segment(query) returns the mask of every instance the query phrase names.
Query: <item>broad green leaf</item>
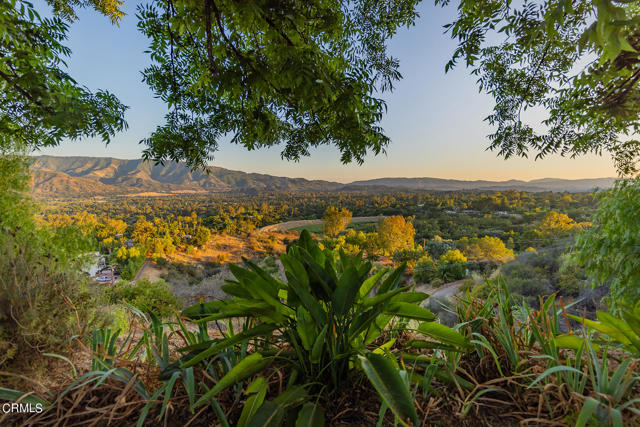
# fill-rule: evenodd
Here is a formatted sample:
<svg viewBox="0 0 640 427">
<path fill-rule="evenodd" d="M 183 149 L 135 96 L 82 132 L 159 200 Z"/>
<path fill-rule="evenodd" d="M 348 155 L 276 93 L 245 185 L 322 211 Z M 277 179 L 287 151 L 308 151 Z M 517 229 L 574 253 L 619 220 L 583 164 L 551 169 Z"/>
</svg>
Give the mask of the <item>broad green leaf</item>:
<svg viewBox="0 0 640 427">
<path fill-rule="evenodd" d="M 361 285 L 359 276 L 356 270 L 353 266 L 349 266 L 342 272 L 333 295 L 333 302 L 334 310 L 337 316 L 341 316 L 348 312 L 351 308 Z"/>
<path fill-rule="evenodd" d="M 394 288 L 398 285 L 402 277 L 402 275 L 406 269 L 406 263 L 403 263 L 398 267 L 390 273 L 380 286 L 378 293 L 385 293 Z"/>
<path fill-rule="evenodd" d="M 400 317 L 408 318 L 418 320 L 427 321 L 431 321 L 435 320 L 435 315 L 428 309 L 415 304 L 403 302 L 390 302 L 385 308 L 384 312 L 387 314 L 391 314 Z"/>
<path fill-rule="evenodd" d="M 270 336 L 272 332 L 276 329 L 276 326 L 269 324 L 262 324 L 255 327 L 239 333 L 220 341 L 215 344 L 183 364 L 181 366 L 182 369 L 195 365 L 202 361 L 231 346 L 254 337 L 265 336 Z"/>
<path fill-rule="evenodd" d="M 298 414 L 296 422 L 295 427 L 323 427 L 325 424 L 324 413 L 322 409 L 318 403 L 314 404 L 308 401 L 302 408 Z"/>
<path fill-rule="evenodd" d="M 556 336 L 553 340 L 558 348 L 563 348 L 570 349 L 576 351 L 580 350 L 585 344 L 585 339 L 576 335 L 568 334 Z M 591 344 L 596 352 L 600 352 L 600 347 L 593 343 Z"/>
<path fill-rule="evenodd" d="M 283 405 L 280 405 L 272 401 L 265 401 L 260 407 L 246 425 L 249 427 L 281 427 L 284 416 L 284 412 Z"/>
<path fill-rule="evenodd" d="M 442 324 L 435 322 L 424 322 L 419 325 L 417 331 L 439 341 L 444 344 L 452 345 L 461 348 L 466 348 L 470 346 L 469 340 L 458 332 Z"/>
<path fill-rule="evenodd" d="M 418 423 L 417 414 L 414 406 L 412 397 L 407 384 L 403 380 L 391 361 L 381 355 L 370 353 L 365 356 L 362 355 L 358 356 L 363 370 L 382 399 L 399 419 L 403 420 L 410 419 L 416 426 Z"/>
<path fill-rule="evenodd" d="M 267 388 L 265 377 L 259 377 L 246 389 L 246 394 L 251 394 L 247 399 L 243 406 L 242 412 L 237 425 L 239 427 L 245 427 L 257 412 L 262 405 L 266 396 Z"/>
<path fill-rule="evenodd" d="M 383 275 L 389 270 L 385 269 L 381 269 L 365 280 L 362 284 L 359 290 L 359 295 L 361 299 L 368 296 L 378 283 Z"/>
<path fill-rule="evenodd" d="M 206 393 L 196 402 L 195 407 L 199 406 L 207 402 L 211 396 L 213 396 L 219 392 L 260 371 L 268 365 L 269 360 L 264 360 L 263 356 L 259 353 L 253 353 L 242 360 L 220 379 L 216 385 Z"/>
<path fill-rule="evenodd" d="M 319 363 L 321 360 L 322 352 L 325 342 L 326 335 L 328 330 L 328 325 L 325 325 L 324 327 L 318 335 L 314 343 L 311 351 L 310 358 L 311 363 Z"/>
</svg>

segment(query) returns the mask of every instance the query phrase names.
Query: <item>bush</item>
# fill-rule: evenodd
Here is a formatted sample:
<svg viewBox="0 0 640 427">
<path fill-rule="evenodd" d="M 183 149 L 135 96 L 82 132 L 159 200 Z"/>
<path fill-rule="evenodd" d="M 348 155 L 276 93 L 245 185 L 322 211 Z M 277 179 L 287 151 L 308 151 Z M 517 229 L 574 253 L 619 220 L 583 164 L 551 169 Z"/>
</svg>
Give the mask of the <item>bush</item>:
<svg viewBox="0 0 640 427">
<path fill-rule="evenodd" d="M 55 352 L 72 335 L 82 335 L 97 322 L 95 305 L 82 276 L 68 267 L 69 261 L 62 258 L 63 254 L 46 242 L 45 236 L 38 232 L 15 230 L 11 231 L 4 229 L 0 234 L 0 305 L 0 366 L 5 365 L 19 354 L 21 359 L 40 352 Z"/>
<path fill-rule="evenodd" d="M 427 255 L 426 255 L 421 258 L 417 262 L 415 267 L 413 276 L 415 281 L 418 283 L 427 283 L 432 281 L 436 277 L 437 269 L 435 262 Z"/>
<path fill-rule="evenodd" d="M 445 283 L 460 280 L 467 276 L 467 272 L 466 263 L 441 263 L 438 267 L 437 273 L 438 277 L 442 279 Z"/>
<path fill-rule="evenodd" d="M 106 293 L 110 303 L 114 304 L 124 301 L 147 313 L 152 313 L 159 317 L 166 317 L 172 314 L 174 310 L 179 308 L 179 303 L 172 291 L 170 285 L 163 281 L 151 282 L 148 280 L 140 280 L 133 283 L 129 283 L 121 281 L 106 290 Z"/>
<path fill-rule="evenodd" d="M 427 242 L 424 249 L 433 257 L 436 259 L 438 259 L 448 251 L 455 249 L 455 244 L 453 241 L 447 240 L 438 239 L 434 239 Z"/>
</svg>

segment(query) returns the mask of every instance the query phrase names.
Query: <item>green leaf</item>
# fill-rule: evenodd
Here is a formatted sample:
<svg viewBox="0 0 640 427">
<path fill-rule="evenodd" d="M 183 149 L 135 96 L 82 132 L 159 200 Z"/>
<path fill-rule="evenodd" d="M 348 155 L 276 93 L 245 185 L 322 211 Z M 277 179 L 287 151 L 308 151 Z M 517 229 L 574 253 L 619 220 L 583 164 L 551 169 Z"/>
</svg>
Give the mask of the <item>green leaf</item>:
<svg viewBox="0 0 640 427">
<path fill-rule="evenodd" d="M 427 322 L 419 324 L 417 331 L 421 333 L 437 340 L 442 343 L 463 348 L 468 348 L 470 344 L 469 340 L 458 332 L 446 326 L 436 322 Z"/>
<path fill-rule="evenodd" d="M 205 403 L 213 396 L 219 392 L 237 383 L 242 380 L 251 376 L 265 368 L 268 365 L 269 361 L 264 359 L 260 353 L 253 353 L 242 360 L 220 379 L 217 384 L 197 401 L 194 406 L 197 407 Z"/>
<path fill-rule="evenodd" d="M 348 312 L 352 307 L 353 303 L 361 285 L 358 273 L 353 266 L 349 265 L 343 272 L 339 279 L 333 295 L 333 302 L 334 310 L 337 316 L 341 316 Z"/>
<path fill-rule="evenodd" d="M 43 406 L 47 406 L 50 404 L 48 402 L 32 394 L 11 389 L 4 388 L 0 387 L 0 399 L 15 402 L 19 400 L 24 403 L 33 404 L 42 404 Z"/>
<path fill-rule="evenodd" d="M 402 420 L 410 419 L 416 426 L 418 423 L 417 414 L 414 406 L 412 397 L 407 384 L 403 380 L 391 361 L 381 355 L 370 353 L 365 356 L 362 355 L 358 356 L 363 370 L 378 393 L 383 400 L 398 418 Z"/>
<path fill-rule="evenodd" d="M 325 342 L 325 338 L 328 330 L 328 325 L 325 325 L 321 331 L 318 335 L 313 345 L 311 352 L 310 359 L 311 363 L 317 364 L 321 361 L 322 351 L 324 347 Z"/>
<path fill-rule="evenodd" d="M 323 410 L 318 403 L 307 402 L 302 408 L 298 414 L 296 422 L 295 427 L 323 427 L 325 423 L 324 414 Z"/>
<path fill-rule="evenodd" d="M 284 416 L 285 408 L 299 404 L 308 396 L 303 386 L 293 386 L 286 390 L 272 401 L 265 402 L 258 410 L 252 419 L 248 422 L 248 427 L 261 427 L 266 426 L 281 427 Z"/>
<path fill-rule="evenodd" d="M 600 405 L 599 401 L 591 397 L 587 397 L 580 412 L 576 421 L 576 427 L 583 427 L 587 425 L 587 423 L 591 418 L 596 409 Z"/>
<path fill-rule="evenodd" d="M 252 419 L 262 405 L 266 396 L 267 388 L 267 384 L 264 377 L 259 377 L 246 389 L 246 394 L 252 394 L 247 399 L 243 407 L 237 426 L 240 427 L 246 427 L 250 419 Z"/>
<path fill-rule="evenodd" d="M 254 416 L 250 420 L 247 425 L 247 427 L 281 427 L 284 416 L 283 406 L 271 401 L 266 401 L 256 412 Z"/>
<path fill-rule="evenodd" d="M 272 332 L 276 329 L 276 325 L 266 324 L 262 324 L 255 327 L 229 337 L 218 342 L 206 350 L 200 353 L 180 366 L 183 369 L 197 364 L 202 361 L 231 346 L 254 337 L 265 336 L 270 336 Z"/>
<path fill-rule="evenodd" d="M 585 343 L 584 338 L 575 335 L 569 334 L 555 336 L 553 340 L 555 344 L 558 348 L 564 348 L 573 350 L 577 351 L 584 347 Z M 600 352 L 599 346 L 593 343 L 591 344 L 596 352 Z"/>
<path fill-rule="evenodd" d="M 389 270 L 385 269 L 381 269 L 365 280 L 362 284 L 359 290 L 359 295 L 361 299 L 368 296 L 378 283 L 383 275 Z"/>
<path fill-rule="evenodd" d="M 385 293 L 394 288 L 398 285 L 402 277 L 402 275 L 406 269 L 406 263 L 403 263 L 389 274 L 380 287 L 377 293 Z"/>
<path fill-rule="evenodd" d="M 415 304 L 403 302 L 390 302 L 385 308 L 384 312 L 387 314 L 391 314 L 396 316 L 418 320 L 427 321 L 431 321 L 435 320 L 435 315 L 429 310 L 425 308 Z"/>
<path fill-rule="evenodd" d="M 541 381 L 548 376 L 560 372 L 573 372 L 581 375 L 585 374 L 581 371 L 570 366 L 566 366 L 560 365 L 562 366 L 555 366 L 548 369 L 542 374 L 536 378 L 536 380 L 531 383 L 528 387 L 532 387 Z"/>
</svg>

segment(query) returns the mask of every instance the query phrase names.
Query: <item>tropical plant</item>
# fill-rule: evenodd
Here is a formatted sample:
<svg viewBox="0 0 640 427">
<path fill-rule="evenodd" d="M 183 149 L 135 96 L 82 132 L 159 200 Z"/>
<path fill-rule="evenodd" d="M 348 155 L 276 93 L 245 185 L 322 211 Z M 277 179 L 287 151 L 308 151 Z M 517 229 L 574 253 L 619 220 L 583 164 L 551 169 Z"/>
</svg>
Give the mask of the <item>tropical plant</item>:
<svg viewBox="0 0 640 427">
<path fill-rule="evenodd" d="M 428 295 L 409 291 L 409 287 L 400 285 L 405 264 L 393 270 L 381 269 L 370 275 L 372 263 L 362 260 L 362 255 L 350 257 L 341 252 L 336 261 L 331 250 L 321 250 L 307 231 L 303 231 L 298 241 L 288 247 L 287 253 L 280 256 L 288 282 L 277 280 L 252 262 L 245 260 L 246 268 L 231 265 L 231 270 L 237 280 L 231 280 L 222 289 L 235 297 L 231 300 L 202 303 L 188 308 L 181 314 L 201 325 L 216 321 L 237 318 L 256 319 L 248 323 L 251 327 L 236 334 L 230 334 L 222 340 L 213 340 L 184 348 L 183 369 L 205 363 L 221 351 L 251 339 L 256 349 L 255 364 L 245 367 L 252 374 L 264 368 L 268 362 L 283 363 L 291 368 L 296 381 L 309 385 L 309 390 L 317 392 L 328 386 L 327 394 L 337 391 L 353 381 L 354 367 L 361 366 L 387 406 L 399 420 L 415 420 L 415 411 L 399 369 L 390 369 L 388 363 L 381 360 L 396 338 L 380 343 L 383 330 L 393 323 L 393 318 L 414 319 L 422 322 L 417 331 L 434 339 L 429 346 L 462 349 L 468 344 L 464 338 L 446 326 L 434 323 L 435 316 L 427 309 L 419 305 Z"/>
<path fill-rule="evenodd" d="M 640 356 L 640 301 L 638 301 L 632 306 L 622 303 L 618 303 L 619 311 L 617 316 L 607 312 L 599 311 L 596 313 L 597 321 L 573 315 L 568 316 L 572 319 L 581 323 L 590 329 L 598 332 L 608 337 L 610 342 L 618 345 L 637 356 Z M 604 345 L 608 342 L 603 341 Z"/>
<path fill-rule="evenodd" d="M 245 339 L 256 337 L 272 344 L 281 343 L 292 355 L 289 361 L 307 381 L 315 381 L 338 388 L 349 379 L 350 366 L 369 344 L 376 340 L 395 316 L 431 322 L 436 318 L 430 311 L 417 305 L 428 296 L 419 292 L 408 292 L 409 288 L 399 286 L 405 266 L 401 266 L 391 271 L 382 268 L 370 277 L 371 262 L 362 260 L 361 256 L 349 257 L 342 253 L 336 262 L 331 251 L 320 249 L 307 231 L 303 231 L 298 242 L 289 246 L 287 253 L 280 256 L 288 282 L 277 280 L 253 263 L 246 260 L 247 269 L 231 265 L 231 271 L 237 279 L 222 287 L 226 292 L 235 296 L 232 300 L 198 304 L 187 309 L 182 313 L 199 324 L 224 319 L 248 317 L 257 319 L 259 324 L 241 333 Z M 229 338 L 219 342 L 210 342 L 211 347 L 193 356 L 184 366 L 192 366 L 207 359 L 218 351 L 236 343 L 237 339 Z"/>
</svg>

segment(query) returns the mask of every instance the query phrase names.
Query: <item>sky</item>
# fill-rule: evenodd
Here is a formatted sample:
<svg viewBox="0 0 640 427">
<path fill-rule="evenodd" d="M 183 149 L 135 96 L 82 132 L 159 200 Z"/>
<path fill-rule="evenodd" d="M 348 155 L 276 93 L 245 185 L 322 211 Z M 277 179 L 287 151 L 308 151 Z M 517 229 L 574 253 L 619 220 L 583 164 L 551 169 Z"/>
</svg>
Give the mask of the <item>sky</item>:
<svg viewBox="0 0 640 427">
<path fill-rule="evenodd" d="M 279 146 L 253 151 L 222 141 L 211 165 L 230 169 L 284 176 L 345 182 L 382 177 L 431 177 L 474 180 L 479 179 L 497 180 L 520 179 L 527 180 L 550 177 L 575 179 L 616 176 L 610 156 L 585 156 L 575 159 L 554 156 L 539 160 L 518 158 L 504 159 L 487 150 L 491 128 L 483 119 L 490 114 L 493 105 L 490 96 L 479 93 L 474 78 L 466 68 L 460 66 L 445 74 L 444 67 L 456 45 L 443 31 L 443 25 L 455 18 L 455 8 L 436 8 L 431 0 L 420 5 L 420 17 L 413 27 L 401 29 L 389 44 L 389 52 L 399 60 L 403 79 L 396 83 L 394 92 L 383 96 L 389 109 L 381 124 L 390 140 L 386 155 L 368 156 L 363 165 L 341 164 L 338 150 L 328 146 L 310 150 L 312 155 L 297 162 L 282 160 Z M 136 28 L 137 20 L 135 16 L 136 0 L 125 1 L 125 15 L 119 27 L 111 25 L 108 19 L 89 9 L 80 11 L 78 20 L 71 24 L 67 45 L 73 52 L 66 61 L 71 75 L 80 83 L 93 90 L 100 88 L 112 91 L 129 109 L 125 116 L 130 129 L 116 135 L 107 146 L 98 138 L 64 142 L 57 147 L 44 149 L 33 154 L 110 157 L 129 159 L 140 158 L 144 146 L 138 143 L 163 122 L 166 107 L 142 81 L 141 71 L 149 64 L 148 41 Z"/>
</svg>

